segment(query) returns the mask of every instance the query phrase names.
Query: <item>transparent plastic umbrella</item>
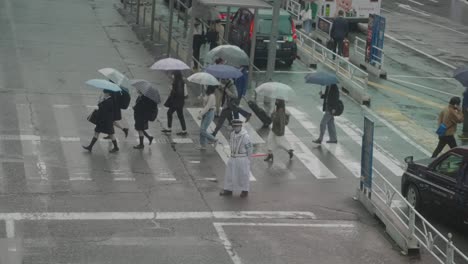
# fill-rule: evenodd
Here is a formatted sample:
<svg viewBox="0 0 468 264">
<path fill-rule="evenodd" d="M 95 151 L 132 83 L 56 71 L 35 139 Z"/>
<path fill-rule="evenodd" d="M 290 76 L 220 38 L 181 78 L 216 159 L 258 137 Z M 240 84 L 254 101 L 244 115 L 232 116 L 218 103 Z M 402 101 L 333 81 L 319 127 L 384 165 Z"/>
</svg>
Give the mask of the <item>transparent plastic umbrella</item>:
<svg viewBox="0 0 468 264">
<path fill-rule="evenodd" d="M 288 101 L 292 100 L 294 98 L 295 94 L 294 90 L 289 86 L 285 84 L 277 82 L 268 82 L 258 86 L 254 91 L 258 94 L 257 95 L 269 97 L 275 99 L 280 99 Z"/>
<path fill-rule="evenodd" d="M 221 45 L 208 52 L 206 56 L 206 60 L 212 62 L 218 58 L 220 58 L 224 60 L 226 64 L 234 66 L 242 66 L 249 65 L 250 61 L 249 62 L 249 57 L 245 52 L 245 51 L 238 47 L 233 45 Z"/>
<path fill-rule="evenodd" d="M 117 92 L 121 91 L 121 88 L 117 85 L 116 84 L 103 79 L 92 79 L 85 82 L 87 85 L 93 88 L 104 90 L 108 90 L 112 91 Z"/>
<path fill-rule="evenodd" d="M 163 70 L 167 71 L 174 70 L 189 70 L 190 68 L 189 66 L 182 61 L 177 59 L 171 58 L 165 58 L 167 59 L 163 59 L 159 60 L 153 64 L 150 68 L 150 69 L 157 70 Z"/>
<path fill-rule="evenodd" d="M 117 70 L 112 68 L 103 68 L 97 71 L 102 74 L 104 76 L 109 80 L 121 87 L 121 88 L 126 89 L 126 93 L 131 86 L 130 80 L 123 74 Z"/>
<path fill-rule="evenodd" d="M 201 72 L 193 74 L 187 78 L 187 80 L 193 83 L 199 84 L 202 85 L 220 85 L 219 81 L 212 75 L 208 73 L 204 72 Z"/>
</svg>

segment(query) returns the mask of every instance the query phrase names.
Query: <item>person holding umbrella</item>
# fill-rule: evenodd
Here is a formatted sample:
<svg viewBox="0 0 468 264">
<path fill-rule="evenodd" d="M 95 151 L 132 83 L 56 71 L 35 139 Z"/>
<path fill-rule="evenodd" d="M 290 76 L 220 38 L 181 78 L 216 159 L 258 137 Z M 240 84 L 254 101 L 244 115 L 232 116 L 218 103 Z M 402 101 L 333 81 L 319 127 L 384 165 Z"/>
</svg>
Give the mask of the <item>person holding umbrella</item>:
<svg viewBox="0 0 468 264">
<path fill-rule="evenodd" d="M 325 114 L 322 118 L 320 125 L 320 133 L 319 138 L 313 141 L 313 143 L 320 144 L 322 142 L 325 132 L 328 126 L 329 139 L 327 143 L 337 144 L 337 137 L 336 130 L 334 122 L 334 116 L 337 110 L 338 110 L 339 98 L 340 93 L 337 84 L 331 84 L 326 87 L 325 94 L 320 90 L 320 95 L 323 100 L 323 109 L 322 109 Z"/>
<path fill-rule="evenodd" d="M 234 191 L 241 191 L 240 197 L 247 197 L 249 192 L 249 176 L 252 153 L 253 148 L 247 131 L 243 129 L 241 120 L 236 119 L 232 121 L 233 132 L 231 132 L 229 144 L 230 144 L 231 154 L 226 167 L 223 190 L 220 192 L 220 196 L 232 196 Z"/>
<path fill-rule="evenodd" d="M 108 152 L 113 153 L 120 151 L 116 140 L 114 136 L 114 128 L 113 124 L 114 118 L 114 102 L 111 95 L 113 91 L 109 90 L 103 90 L 103 94 L 100 97 L 98 103 L 98 108 L 95 113 L 96 117 L 95 118 L 95 132 L 94 136 L 91 141 L 91 143 L 87 146 L 81 146 L 85 149 L 91 152 L 94 145 L 97 141 L 100 133 L 104 133 L 109 135 L 112 141 L 114 147 Z"/>
<path fill-rule="evenodd" d="M 199 149 L 202 150 L 206 149 L 206 145 L 208 140 L 212 142 L 215 148 L 218 141 L 214 136 L 207 132 L 209 125 L 213 122 L 215 109 L 216 105 L 216 99 L 214 93 L 217 86 L 209 85 L 206 91 L 206 95 L 204 99 L 205 103 L 204 108 L 200 112 L 198 118 L 201 122 L 200 131 L 200 144 Z"/>
<path fill-rule="evenodd" d="M 215 129 L 212 134 L 215 138 L 217 134 L 223 125 L 226 119 L 230 121 L 232 120 L 233 114 L 236 109 L 236 105 L 238 98 L 237 89 L 234 84 L 232 80 L 228 79 L 222 79 L 221 82 L 224 85 L 222 99 L 222 106 L 223 108 L 221 112 Z"/>
<path fill-rule="evenodd" d="M 113 101 L 114 110 L 113 113 L 114 113 L 113 118 L 113 125 L 118 128 L 122 130 L 124 133 L 126 138 L 128 137 L 129 129 L 121 125 L 120 122 L 122 119 L 122 114 L 121 112 L 124 99 L 124 97 L 123 93 L 126 93 L 125 97 L 129 99 L 130 99 L 129 93 L 122 89 L 122 91 L 115 92 L 111 92 L 111 97 Z M 110 135 L 104 138 L 106 139 L 110 139 Z M 108 81 L 112 82 L 111 80 Z"/>
<path fill-rule="evenodd" d="M 186 95 L 185 92 L 185 83 L 182 77 L 182 72 L 178 70 L 173 72 L 173 80 L 171 92 L 164 105 L 169 108 L 167 112 L 168 123 L 166 128 L 161 131 L 164 133 L 172 133 L 172 121 L 173 113 L 176 112 L 181 125 L 182 131 L 176 134 L 182 136 L 187 135 L 186 126 L 183 110 Z"/>
<path fill-rule="evenodd" d="M 276 99 L 275 106 L 276 104 L 276 110 L 271 114 L 272 122 L 272 128 L 268 136 L 267 144 L 268 146 L 268 155 L 265 161 L 273 161 L 274 157 L 273 156 L 273 150 L 277 148 L 278 146 L 288 152 L 290 159 L 292 159 L 294 154 L 292 149 L 289 143 L 284 136 L 285 132 L 285 128 L 289 122 L 289 116 L 286 112 L 285 105 L 285 101 L 280 99 Z"/>
</svg>

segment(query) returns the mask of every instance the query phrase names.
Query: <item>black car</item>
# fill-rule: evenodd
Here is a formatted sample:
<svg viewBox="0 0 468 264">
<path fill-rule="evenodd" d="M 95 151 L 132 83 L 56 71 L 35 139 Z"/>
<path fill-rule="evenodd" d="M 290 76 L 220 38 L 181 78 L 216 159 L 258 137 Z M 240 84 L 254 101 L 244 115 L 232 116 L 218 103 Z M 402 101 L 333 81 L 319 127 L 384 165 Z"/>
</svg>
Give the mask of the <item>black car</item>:
<svg viewBox="0 0 468 264">
<path fill-rule="evenodd" d="M 297 46 L 295 42 L 296 38 L 296 31 L 293 20 L 288 12 L 282 10 L 280 13 L 278 32 L 277 49 L 276 60 L 284 62 L 288 66 L 293 63 L 297 56 Z M 231 28 L 229 34 L 229 43 L 240 47 L 248 54 L 250 54 L 250 48 L 254 25 L 254 14 L 252 10 L 245 8 L 240 8 L 231 20 Z M 258 12 L 258 22 L 256 32 L 255 61 L 266 61 L 268 57 L 268 49 L 272 26 L 272 10 L 260 9 Z"/>
<path fill-rule="evenodd" d="M 405 160 L 408 165 L 406 172 L 402 175 L 402 193 L 406 198 L 416 209 L 433 208 L 438 207 L 448 213 L 453 213 L 467 225 L 468 221 L 468 147 L 459 147 L 450 150 L 438 158 L 428 159 L 413 161 L 413 157 L 407 157 Z"/>
</svg>

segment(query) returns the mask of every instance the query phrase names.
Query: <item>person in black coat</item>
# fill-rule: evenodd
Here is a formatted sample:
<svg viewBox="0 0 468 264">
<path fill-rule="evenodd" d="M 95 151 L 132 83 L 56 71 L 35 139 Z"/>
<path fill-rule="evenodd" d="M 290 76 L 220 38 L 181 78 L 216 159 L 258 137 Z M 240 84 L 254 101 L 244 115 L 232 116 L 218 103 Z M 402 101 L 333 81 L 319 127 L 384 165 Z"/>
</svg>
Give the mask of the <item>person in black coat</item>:
<svg viewBox="0 0 468 264">
<path fill-rule="evenodd" d="M 128 135 L 129 129 L 122 126 L 119 121 L 122 120 L 121 108 L 121 104 L 122 94 L 120 94 L 126 91 L 121 90 L 123 91 L 115 92 L 111 92 L 111 96 L 114 103 L 114 115 L 113 119 L 114 119 L 113 125 L 123 131 L 126 138 Z M 109 140 L 110 136 L 109 136 L 108 136 L 104 138 Z M 109 81 L 113 83 L 115 83 L 110 80 Z"/>
<path fill-rule="evenodd" d="M 174 112 L 176 112 L 182 128 L 182 131 L 177 133 L 177 135 L 187 135 L 186 129 L 186 125 L 183 112 L 183 109 L 185 101 L 185 83 L 182 77 L 181 71 L 174 71 L 173 74 L 174 80 L 173 78 L 172 88 L 171 92 L 164 105 L 169 108 L 167 112 L 167 119 L 168 121 L 167 128 L 163 129 L 162 132 L 167 133 L 172 133 L 172 117 Z"/>
<path fill-rule="evenodd" d="M 95 130 L 95 134 L 91 142 L 88 146 L 83 146 L 83 148 L 91 152 L 94 145 L 98 139 L 100 133 L 108 134 L 110 137 L 114 146 L 110 151 L 112 153 L 119 151 L 118 145 L 116 140 L 114 136 L 114 128 L 113 124 L 114 118 L 114 101 L 111 96 L 112 92 L 108 90 L 104 90 L 102 95 L 99 100 L 98 105 L 97 113 Z"/>
<path fill-rule="evenodd" d="M 321 144 L 324 135 L 327 127 L 328 127 L 329 139 L 326 143 L 337 143 L 337 139 L 336 130 L 334 122 L 334 115 L 338 108 L 339 100 L 340 93 L 337 85 L 333 84 L 326 87 L 325 93 L 320 92 L 321 98 L 324 100 L 323 105 L 323 110 L 325 113 L 321 121 L 320 128 L 320 135 L 318 139 L 313 141 L 312 143 Z"/>
<path fill-rule="evenodd" d="M 338 17 L 333 21 L 332 28 L 330 34 L 334 41 L 333 44 L 333 52 L 337 52 L 338 55 L 342 56 L 343 54 L 343 42 L 345 38 L 347 38 L 349 31 L 349 26 L 348 22 L 344 17 L 344 13 L 341 9 L 338 13 Z M 335 59 L 335 56 L 333 56 L 333 59 Z M 338 51 L 336 51 L 337 49 L 338 47 Z"/>
<path fill-rule="evenodd" d="M 139 135 L 139 145 L 134 146 L 134 149 L 143 149 L 144 147 L 143 141 L 145 136 L 148 140 L 150 146 L 153 140 L 153 137 L 149 135 L 145 130 L 149 129 L 148 128 L 148 122 L 150 119 L 150 115 L 156 111 L 156 117 L 158 109 L 157 105 L 154 101 L 143 95 L 138 91 L 139 96 L 136 100 L 136 104 L 133 108 L 134 112 L 135 128 Z"/>
</svg>

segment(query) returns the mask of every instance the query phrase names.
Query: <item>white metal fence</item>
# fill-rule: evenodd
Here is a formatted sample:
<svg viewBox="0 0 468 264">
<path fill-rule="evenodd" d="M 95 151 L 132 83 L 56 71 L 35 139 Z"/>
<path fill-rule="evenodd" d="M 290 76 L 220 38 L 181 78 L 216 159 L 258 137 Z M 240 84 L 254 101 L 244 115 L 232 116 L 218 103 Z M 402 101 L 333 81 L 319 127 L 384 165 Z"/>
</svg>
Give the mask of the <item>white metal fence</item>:
<svg viewBox="0 0 468 264">
<path fill-rule="evenodd" d="M 451 239 L 451 233 L 446 237 L 442 234 L 423 217 L 420 213 L 416 211 L 414 207 L 409 204 L 403 196 L 386 178 L 379 174 L 374 174 L 372 182 L 371 200 L 377 201 L 379 205 L 383 205 L 389 211 L 393 213 L 394 218 L 399 219 L 399 226 L 403 226 L 406 230 L 407 241 L 416 240 L 440 263 L 445 264 L 468 264 L 468 257 L 457 248 L 456 248 Z"/>
</svg>

